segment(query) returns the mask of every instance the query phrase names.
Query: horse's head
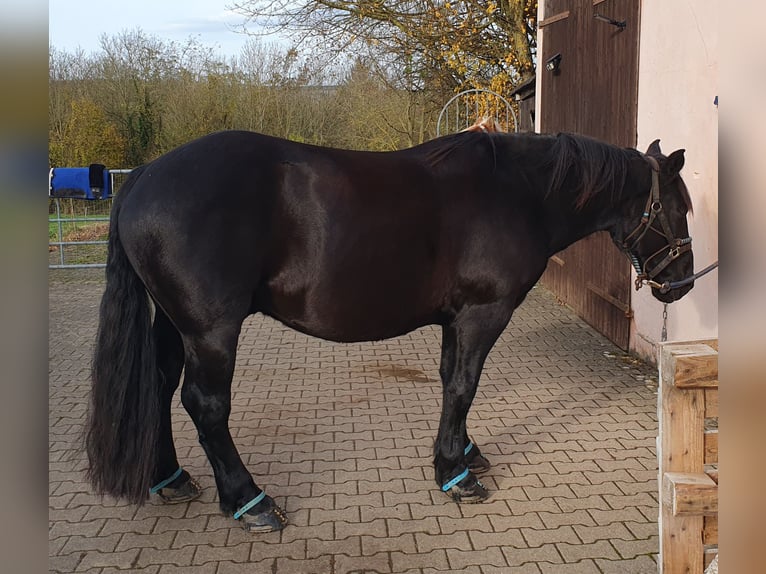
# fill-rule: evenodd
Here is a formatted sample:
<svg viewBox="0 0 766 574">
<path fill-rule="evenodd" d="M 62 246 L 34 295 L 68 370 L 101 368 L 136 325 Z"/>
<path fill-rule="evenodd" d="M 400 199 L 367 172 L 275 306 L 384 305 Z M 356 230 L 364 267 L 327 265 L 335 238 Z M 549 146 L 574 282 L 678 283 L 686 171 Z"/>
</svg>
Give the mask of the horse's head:
<svg viewBox="0 0 766 574">
<path fill-rule="evenodd" d="M 619 225 L 615 238 L 622 249 L 628 254 L 637 273 L 636 290 L 645 283 L 651 286 L 654 297 L 663 302 L 670 303 L 683 297 L 693 286 L 693 280 L 683 281 L 693 276 L 693 257 L 687 222 L 687 213 L 691 213 L 691 202 L 685 185 L 680 175 L 684 162 L 684 150 L 678 150 L 667 156 L 663 155 L 657 139 L 649 147 L 644 157 L 652 172 L 652 185 L 646 196 L 638 198 L 629 205 L 629 212 Z"/>
</svg>

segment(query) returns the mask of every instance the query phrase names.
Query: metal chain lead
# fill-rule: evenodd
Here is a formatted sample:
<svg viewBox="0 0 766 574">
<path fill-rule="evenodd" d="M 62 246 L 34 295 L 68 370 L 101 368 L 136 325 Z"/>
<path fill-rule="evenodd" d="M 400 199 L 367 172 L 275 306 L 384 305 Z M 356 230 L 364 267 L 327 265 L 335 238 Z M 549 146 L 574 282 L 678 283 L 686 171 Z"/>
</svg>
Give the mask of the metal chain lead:
<svg viewBox="0 0 766 574">
<path fill-rule="evenodd" d="M 663 307 L 663 313 L 662 315 L 663 319 L 663 323 L 661 335 L 661 342 L 667 342 L 667 316 L 668 318 L 667 310 L 668 304 L 664 302 Z"/>
</svg>

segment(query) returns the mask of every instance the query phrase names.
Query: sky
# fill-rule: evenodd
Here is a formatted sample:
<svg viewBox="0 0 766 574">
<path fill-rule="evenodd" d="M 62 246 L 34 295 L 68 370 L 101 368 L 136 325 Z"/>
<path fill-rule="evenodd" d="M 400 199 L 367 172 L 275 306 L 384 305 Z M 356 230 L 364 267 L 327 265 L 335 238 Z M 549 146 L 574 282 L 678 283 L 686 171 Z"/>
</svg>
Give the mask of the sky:
<svg viewBox="0 0 766 574">
<path fill-rule="evenodd" d="M 49 43 L 58 49 L 74 52 L 79 46 L 86 53 L 96 52 L 100 50 L 99 38 L 103 33 L 112 36 L 126 29 L 140 28 L 145 32 L 161 39 L 182 42 L 192 36 L 199 40 L 203 45 L 213 47 L 216 53 L 228 56 L 237 55 L 247 39 L 246 35 L 233 31 L 243 21 L 242 17 L 227 9 L 230 0 L 49 0 Z"/>
</svg>

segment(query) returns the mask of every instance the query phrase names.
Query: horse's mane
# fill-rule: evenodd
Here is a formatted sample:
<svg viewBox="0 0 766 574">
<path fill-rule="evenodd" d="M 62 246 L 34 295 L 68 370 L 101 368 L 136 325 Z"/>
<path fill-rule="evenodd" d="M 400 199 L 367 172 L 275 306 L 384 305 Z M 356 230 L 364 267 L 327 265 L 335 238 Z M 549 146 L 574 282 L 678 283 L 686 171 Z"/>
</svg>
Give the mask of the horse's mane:
<svg viewBox="0 0 766 574">
<path fill-rule="evenodd" d="M 689 193 L 688 189 L 685 183 L 681 177 L 678 177 L 677 180 L 678 189 L 682 196 L 687 208 L 689 214 L 693 214 L 693 207 L 691 197 Z"/>
<path fill-rule="evenodd" d="M 593 198 L 602 193 L 610 193 L 613 202 L 617 194 L 623 189 L 627 177 L 630 155 L 629 150 L 603 143 L 588 137 L 565 133 L 560 133 L 555 136 L 555 141 L 550 150 L 548 161 L 553 168 L 548 193 L 556 192 L 562 187 L 568 175 L 573 174 L 575 178 L 575 190 L 577 194 L 575 202 L 577 208 L 581 209 Z"/>
<path fill-rule="evenodd" d="M 635 150 L 611 145 L 586 136 L 567 133 L 561 133 L 551 136 L 533 133 L 525 134 L 503 134 L 503 136 L 510 136 L 518 142 L 527 141 L 531 138 L 553 138 L 553 143 L 540 163 L 541 167 L 550 170 L 551 176 L 547 194 L 554 193 L 561 189 L 568 177 L 573 177 L 576 209 L 581 209 L 594 198 L 604 193 L 609 193 L 612 202 L 616 201 L 626 182 L 631 158 L 640 153 Z M 491 144 L 495 164 L 498 162 L 493 130 L 485 131 L 470 128 L 463 131 L 432 140 L 423 145 L 429 146 L 425 155 L 426 163 L 431 167 L 436 167 L 450 157 L 455 151 L 487 141 Z M 677 177 L 678 188 L 690 213 L 692 212 L 692 203 L 687 189 L 682 179 Z"/>
<path fill-rule="evenodd" d="M 608 192 L 613 195 L 621 190 L 625 183 L 628 167 L 628 156 L 625 150 L 579 135 L 561 133 L 555 136 L 542 136 L 538 134 L 513 134 L 512 138 L 520 142 L 528 138 L 553 137 L 554 141 L 547 154 L 541 158 L 541 166 L 552 172 L 548 194 L 559 190 L 568 176 L 574 173 L 577 196 L 575 205 L 581 209 L 590 199 L 603 192 Z M 495 144 L 492 131 L 486 132 L 481 129 L 470 129 L 426 142 L 425 161 L 429 167 L 437 167 L 450 157 L 453 153 L 468 146 L 475 146 L 480 142 L 489 141 L 496 155 Z"/>
</svg>

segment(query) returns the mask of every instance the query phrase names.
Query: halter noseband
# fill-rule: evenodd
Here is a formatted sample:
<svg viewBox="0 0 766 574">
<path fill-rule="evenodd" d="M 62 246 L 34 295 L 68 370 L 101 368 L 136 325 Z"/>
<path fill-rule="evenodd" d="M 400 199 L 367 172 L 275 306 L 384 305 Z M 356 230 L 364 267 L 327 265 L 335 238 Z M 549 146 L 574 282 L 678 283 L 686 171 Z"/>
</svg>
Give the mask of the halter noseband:
<svg viewBox="0 0 766 574">
<path fill-rule="evenodd" d="M 675 237 L 662 206 L 659 193 L 659 165 L 653 157 L 644 155 L 652 170 L 652 184 L 643 215 L 638 225 L 624 240 L 622 246 L 636 271 L 637 275 L 635 282 L 636 291 L 647 284 L 663 293 L 682 286 L 693 281 L 694 277 L 682 282 L 672 282 L 658 283 L 653 279 L 672 262 L 686 252 L 691 250 L 692 237 L 688 237 L 681 239 Z M 643 269 L 633 251 L 639 242 L 649 230 L 663 236 L 666 240 L 666 244 L 646 259 Z M 656 265 L 647 271 L 648 263 L 667 249 L 667 254 Z M 653 226 L 655 220 L 659 221 L 661 230 Z"/>
</svg>

